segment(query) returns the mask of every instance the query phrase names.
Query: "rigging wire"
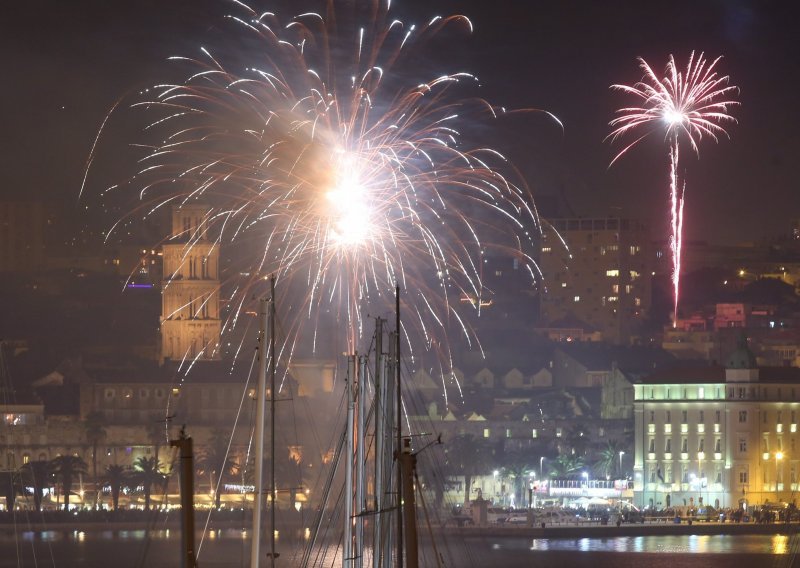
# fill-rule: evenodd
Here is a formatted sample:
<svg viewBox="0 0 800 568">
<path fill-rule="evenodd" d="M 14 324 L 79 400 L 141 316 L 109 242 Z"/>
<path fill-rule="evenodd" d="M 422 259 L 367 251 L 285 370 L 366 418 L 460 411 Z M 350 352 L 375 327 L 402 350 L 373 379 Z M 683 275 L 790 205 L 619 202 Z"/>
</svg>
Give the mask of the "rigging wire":
<svg viewBox="0 0 800 568">
<path fill-rule="evenodd" d="M 244 404 L 246 400 L 254 366 L 258 356 L 258 352 L 256 350 L 252 361 L 242 393 L 233 426 L 227 444 L 226 451 L 224 455 L 222 463 L 218 469 L 217 483 L 215 489 L 215 496 L 219 493 L 231 448 Z M 201 552 L 210 521 L 213 508 L 212 506 L 208 513 L 197 549 L 196 558 L 199 563 Z"/>
</svg>

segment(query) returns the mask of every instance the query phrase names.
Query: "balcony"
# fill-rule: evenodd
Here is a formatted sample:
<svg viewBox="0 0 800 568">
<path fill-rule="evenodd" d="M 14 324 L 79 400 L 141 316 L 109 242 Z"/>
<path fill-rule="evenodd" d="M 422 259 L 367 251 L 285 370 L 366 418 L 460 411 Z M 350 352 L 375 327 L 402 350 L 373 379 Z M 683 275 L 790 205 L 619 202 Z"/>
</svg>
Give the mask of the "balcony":
<svg viewBox="0 0 800 568">
<path fill-rule="evenodd" d="M 718 460 L 716 461 L 722 460 L 722 453 L 720 452 L 715 452 L 714 455 L 714 460 Z"/>
<path fill-rule="evenodd" d="M 680 457 L 681 455 L 681 460 L 685 460 L 684 461 L 689 459 L 689 454 L 686 452 L 681 452 Z"/>
<path fill-rule="evenodd" d="M 672 453 L 670 452 L 665 452 L 664 456 L 664 460 L 672 460 Z"/>
<path fill-rule="evenodd" d="M 647 459 L 653 461 L 655 461 L 656 457 L 656 454 L 653 452 L 649 452 L 647 455 Z"/>
</svg>

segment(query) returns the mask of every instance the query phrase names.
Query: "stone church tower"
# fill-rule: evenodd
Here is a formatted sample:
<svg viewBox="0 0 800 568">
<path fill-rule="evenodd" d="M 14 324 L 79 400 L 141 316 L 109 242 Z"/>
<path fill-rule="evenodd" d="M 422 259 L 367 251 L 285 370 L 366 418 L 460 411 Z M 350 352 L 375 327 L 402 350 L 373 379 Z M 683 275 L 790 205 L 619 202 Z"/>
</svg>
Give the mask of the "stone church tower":
<svg viewBox="0 0 800 568">
<path fill-rule="evenodd" d="M 193 360 L 199 356 L 200 361 L 219 359 L 220 353 L 219 345 L 221 324 L 220 317 L 219 246 L 208 240 L 207 235 L 197 236 L 205 230 L 203 222 L 209 210 L 205 205 L 194 204 L 173 208 L 171 237 L 163 247 L 163 269 L 161 331 L 161 360 Z"/>
</svg>

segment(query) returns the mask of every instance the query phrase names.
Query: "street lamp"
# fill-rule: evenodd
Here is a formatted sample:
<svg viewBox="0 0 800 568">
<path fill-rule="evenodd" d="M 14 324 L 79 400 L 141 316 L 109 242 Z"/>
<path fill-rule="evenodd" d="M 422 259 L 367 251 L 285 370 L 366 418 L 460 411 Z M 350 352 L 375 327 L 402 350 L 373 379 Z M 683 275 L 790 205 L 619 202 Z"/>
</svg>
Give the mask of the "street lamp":
<svg viewBox="0 0 800 568">
<path fill-rule="evenodd" d="M 540 479 L 543 479 L 543 462 L 545 458 L 543 455 L 541 458 L 540 456 Z"/>
<path fill-rule="evenodd" d="M 625 455 L 625 451 L 621 451 L 623 450 L 619 451 L 619 469 L 620 477 L 622 474 L 622 465 L 623 455 Z"/>
</svg>

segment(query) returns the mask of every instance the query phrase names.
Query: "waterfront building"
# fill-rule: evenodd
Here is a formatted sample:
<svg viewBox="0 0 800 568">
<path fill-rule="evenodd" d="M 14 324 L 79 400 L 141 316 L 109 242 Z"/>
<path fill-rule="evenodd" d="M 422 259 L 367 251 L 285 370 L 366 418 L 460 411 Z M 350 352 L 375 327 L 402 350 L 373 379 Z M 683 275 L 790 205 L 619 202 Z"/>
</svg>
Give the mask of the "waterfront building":
<svg viewBox="0 0 800 568">
<path fill-rule="evenodd" d="M 735 508 L 767 503 L 792 502 L 797 491 L 800 468 L 800 443 L 797 430 L 800 416 L 800 369 L 792 367 L 758 367 L 754 356 L 742 339 L 740 345 L 728 359 L 726 365 L 675 368 L 656 372 L 637 381 L 634 387 L 635 450 L 634 471 L 634 496 L 637 505 L 657 508 L 677 507 L 700 508 L 704 505 Z"/>
</svg>

